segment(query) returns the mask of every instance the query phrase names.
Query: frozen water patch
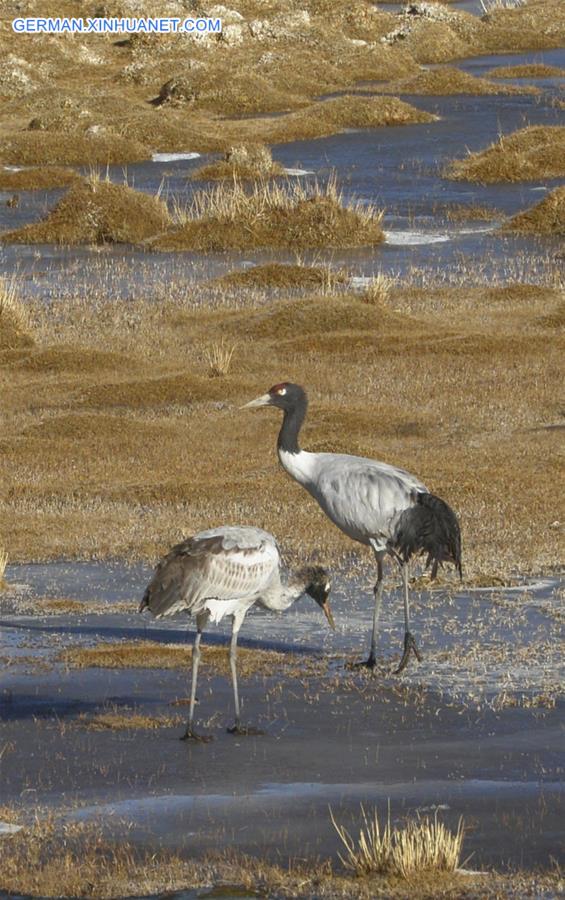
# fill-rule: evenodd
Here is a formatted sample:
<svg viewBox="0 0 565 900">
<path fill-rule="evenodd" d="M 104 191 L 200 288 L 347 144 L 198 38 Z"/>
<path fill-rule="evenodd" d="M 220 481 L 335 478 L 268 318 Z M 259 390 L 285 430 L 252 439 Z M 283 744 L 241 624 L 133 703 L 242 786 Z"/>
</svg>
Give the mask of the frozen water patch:
<svg viewBox="0 0 565 900">
<path fill-rule="evenodd" d="M 22 826 L 11 823 L 5 822 L 0 822 L 0 835 L 6 834 L 7 835 L 16 833 L 22 830 Z"/>
<path fill-rule="evenodd" d="M 314 175 L 316 173 L 312 170 L 306 170 L 298 168 L 285 168 L 283 172 L 287 175 L 297 177 L 310 175 Z"/>
<path fill-rule="evenodd" d="M 385 232 L 385 240 L 388 244 L 401 246 L 412 245 L 420 245 L 447 242 L 451 240 L 453 236 L 445 233 L 438 234 L 409 231 L 395 231 L 393 232 Z"/>
<path fill-rule="evenodd" d="M 202 154 L 195 152 L 185 152 L 183 153 L 156 153 L 152 154 L 152 162 L 168 162 L 194 159 L 199 158 Z"/>
</svg>

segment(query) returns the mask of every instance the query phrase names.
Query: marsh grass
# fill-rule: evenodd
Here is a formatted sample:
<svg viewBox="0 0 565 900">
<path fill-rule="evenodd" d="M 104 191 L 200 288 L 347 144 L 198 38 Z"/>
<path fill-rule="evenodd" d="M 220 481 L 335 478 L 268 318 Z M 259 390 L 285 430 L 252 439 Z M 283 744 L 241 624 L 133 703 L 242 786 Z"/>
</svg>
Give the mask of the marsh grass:
<svg viewBox="0 0 565 900">
<path fill-rule="evenodd" d="M 0 351 L 5 350 L 32 346 L 33 342 L 31 320 L 28 308 L 20 298 L 16 278 L 4 279 L 0 278 Z"/>
<path fill-rule="evenodd" d="M 529 234 L 565 236 L 565 185 L 549 193 L 536 205 L 516 215 L 504 226 L 503 230 L 523 234 Z"/>
<path fill-rule="evenodd" d="M 371 304 L 385 304 L 389 300 L 397 282 L 396 278 L 381 271 L 375 274 L 365 289 L 362 296 L 364 301 Z"/>
<path fill-rule="evenodd" d="M 158 198 L 134 190 L 128 186 L 110 183 L 108 171 L 105 176 L 98 167 L 92 167 L 86 179 L 72 185 L 67 193 L 43 220 L 0 235 L 2 241 L 14 243 L 55 243 L 68 245 L 77 244 L 137 243 L 165 230 L 171 222 L 166 205 Z"/>
<path fill-rule="evenodd" d="M 451 66 L 444 66 L 439 69 L 428 70 L 417 73 L 401 81 L 390 84 L 385 90 L 394 94 L 428 95 L 440 95 L 444 96 L 457 94 L 478 95 L 523 94 L 534 94 L 539 92 L 538 88 L 531 86 L 519 86 L 499 84 L 486 78 L 477 77 Z"/>
<path fill-rule="evenodd" d="M 75 647 L 61 652 L 57 658 L 58 662 L 70 668 L 113 668 L 117 669 L 132 668 L 161 669 L 188 668 L 191 664 L 192 648 L 186 645 L 170 645 L 149 641 L 124 641 L 120 642 L 102 642 L 92 647 Z M 292 654 L 241 647 L 238 650 L 238 673 L 242 678 L 257 674 L 272 674 L 284 667 L 286 673 L 299 665 L 299 660 Z M 229 674 L 229 654 L 227 646 L 207 645 L 202 648 L 201 672 Z"/>
<path fill-rule="evenodd" d="M 92 731 L 156 730 L 167 727 L 176 727 L 184 721 L 182 716 L 151 716 L 131 710 L 118 709 L 92 714 L 82 713 L 74 722 L 77 727 Z"/>
<path fill-rule="evenodd" d="M 490 15 L 493 11 L 504 10 L 512 10 L 517 9 L 526 4 L 527 0 L 480 0 L 480 4 L 484 15 Z"/>
<path fill-rule="evenodd" d="M 267 179 L 284 175 L 284 168 L 279 164 L 273 161 L 271 151 L 267 146 L 256 143 L 235 145 L 227 151 L 224 158 L 199 169 L 191 176 L 193 180 L 215 180 L 238 179 L 243 181 L 248 180 Z"/>
<path fill-rule="evenodd" d="M 565 77 L 565 69 L 554 66 L 541 63 L 527 63 L 507 66 L 501 66 L 491 69 L 488 73 L 490 77 L 501 78 L 561 78 Z"/>
<path fill-rule="evenodd" d="M 433 819 L 427 817 L 410 821 L 402 828 L 392 827 L 389 807 L 387 820 L 383 826 L 379 820 L 376 808 L 370 816 L 361 804 L 361 823 L 358 839 L 354 839 L 344 826 L 337 823 L 330 808 L 331 821 L 345 849 L 339 857 L 345 868 L 357 876 L 377 874 L 408 879 L 423 872 L 454 872 L 459 868 L 464 835 L 463 820 L 459 820 L 457 831 L 453 833 L 438 821 L 437 812 Z"/>
<path fill-rule="evenodd" d="M 153 246 L 162 249 L 188 249 L 203 250 L 248 249 L 256 247 L 292 247 L 296 249 L 357 246 L 378 243 L 384 238 L 381 226 L 383 212 L 371 206 L 354 201 L 346 203 L 333 175 L 325 184 L 315 182 L 303 184 L 296 180 L 286 180 L 282 182 L 258 181 L 247 188 L 235 177 L 231 183 L 222 182 L 197 192 L 185 207 L 177 203 L 173 214 L 180 227 L 153 241 Z"/>
<path fill-rule="evenodd" d="M 452 161 L 444 173 L 449 178 L 482 183 L 511 182 L 561 177 L 565 175 L 565 126 L 530 126 L 508 135 L 501 134 L 496 142 L 484 150 L 469 154 L 466 159 Z"/>
<path fill-rule="evenodd" d="M 14 172 L 0 169 L 0 190 L 49 190 L 69 185 L 81 177 L 76 171 L 58 166 L 48 166 L 40 168 L 32 168 Z"/>
<path fill-rule="evenodd" d="M 5 574 L 7 565 L 9 558 L 7 551 L 4 548 L 0 547 L 0 590 L 6 586 Z"/>
<path fill-rule="evenodd" d="M 223 339 L 204 348 L 203 352 L 203 356 L 208 368 L 208 373 L 210 377 L 224 377 L 229 373 L 233 356 L 237 347 L 236 343 L 229 344 Z"/>
</svg>

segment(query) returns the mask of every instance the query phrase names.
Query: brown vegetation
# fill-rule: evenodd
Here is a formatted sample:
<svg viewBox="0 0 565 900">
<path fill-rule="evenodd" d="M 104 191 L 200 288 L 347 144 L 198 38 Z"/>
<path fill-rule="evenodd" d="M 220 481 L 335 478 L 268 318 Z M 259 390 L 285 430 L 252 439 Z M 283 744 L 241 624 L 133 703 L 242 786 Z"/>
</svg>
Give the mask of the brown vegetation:
<svg viewBox="0 0 565 900">
<path fill-rule="evenodd" d="M 15 282 L 0 279 L 0 351 L 33 346 L 34 341 L 31 335 L 31 325 L 27 309 L 19 299 Z"/>
<path fill-rule="evenodd" d="M 527 64 L 522 64 L 496 67 L 489 71 L 488 76 L 498 78 L 552 78 L 565 77 L 565 69 L 541 63 L 531 63 Z"/>
<path fill-rule="evenodd" d="M 372 245 L 384 240 L 381 225 L 382 213 L 357 204 L 346 206 L 334 180 L 323 187 L 317 184 L 305 186 L 294 180 L 281 184 L 257 182 L 247 190 L 239 182 L 221 183 L 209 189 L 197 192 L 186 209 L 177 211 L 177 216 L 182 222 L 179 227 L 152 241 L 151 247 L 162 250 L 185 250 L 190 249 L 202 251 L 272 247 L 295 249 L 345 247 Z"/>
<path fill-rule="evenodd" d="M 49 167 L 25 169 L 18 171 L 12 171 L 0 169 L 0 190 L 46 190 L 68 186 L 80 177 L 74 170 L 55 166 Z"/>
<path fill-rule="evenodd" d="M 261 144 L 243 144 L 231 148 L 226 153 L 223 159 L 203 167 L 195 172 L 192 178 L 199 180 L 215 180 L 234 179 L 243 180 L 264 179 L 284 174 L 284 168 L 279 164 L 274 162 L 269 148 Z"/>
<path fill-rule="evenodd" d="M 248 286 L 233 286 L 217 309 L 203 307 L 197 291 L 188 292 L 182 301 L 53 301 L 49 307 L 33 303 L 33 345 L 0 350 L 0 391 L 3 425 L 0 461 L 0 537 L 14 560 L 93 556 L 153 559 L 184 535 L 227 521 L 264 526 L 282 539 L 291 559 L 305 559 L 313 552 L 334 565 L 354 553 L 369 564 L 368 556 L 336 529 L 278 467 L 275 451 L 276 415 L 236 411 L 241 404 L 286 377 L 308 386 L 312 403 L 302 442 L 307 448 L 355 453 L 395 463 L 415 472 L 462 515 L 466 577 L 549 571 L 561 560 L 555 484 L 559 476 L 559 430 L 544 427 L 560 421 L 562 293 L 555 289 L 524 284 L 459 288 L 413 288 L 398 283 L 386 303 L 366 303 L 362 295 L 313 293 L 309 297 L 264 301 L 250 299 Z M 223 378 L 209 378 L 202 349 L 221 340 L 238 344 L 236 365 Z"/>
<path fill-rule="evenodd" d="M 192 648 L 186 645 L 171 645 L 148 641 L 123 641 L 119 642 L 102 642 L 92 647 L 75 647 L 61 652 L 57 660 L 64 665 L 75 668 L 143 668 L 158 669 L 187 668 L 191 666 Z M 271 673 L 275 670 L 295 664 L 295 658 L 291 655 L 257 649 L 249 650 L 241 646 L 238 650 L 238 674 L 243 677 L 261 673 Z M 207 672 L 229 674 L 228 648 L 214 645 L 202 647 L 202 665 Z"/>
<path fill-rule="evenodd" d="M 123 164 L 148 159 L 151 155 L 150 149 L 137 141 L 117 135 L 88 136 L 81 134 L 53 133 L 38 131 L 25 131 L 9 135 L 0 141 L 0 161 L 7 164 L 38 166 L 68 166 L 86 164 Z"/>
<path fill-rule="evenodd" d="M 3 837 L 0 865 L 0 889 L 11 895 L 104 898 L 160 895 L 165 893 L 217 886 L 219 892 L 248 893 L 305 900 L 313 896 L 326 900 L 372 900 L 378 898 L 393 900 L 425 900 L 432 897 L 472 900 L 478 896 L 490 900 L 519 896 L 525 900 L 559 894 L 561 884 L 559 871 L 532 875 L 517 873 L 503 877 L 489 872 L 486 877 L 424 871 L 412 875 L 409 882 L 394 876 L 373 875 L 367 878 L 360 878 L 334 871 L 330 861 L 294 861 L 288 866 L 274 864 L 260 858 L 230 853 L 210 855 L 203 858 L 189 858 L 164 850 L 142 850 L 125 841 L 115 844 L 104 838 L 97 826 L 86 824 L 60 823 L 53 817 L 38 819 L 15 834 Z M 1 814 L 10 822 L 23 818 L 18 812 L 6 808 Z"/>
<path fill-rule="evenodd" d="M 487 79 L 474 76 L 454 67 L 448 66 L 439 69 L 427 70 L 411 76 L 401 81 L 391 83 L 386 91 L 396 94 L 449 95 L 458 94 L 484 95 L 538 93 L 539 89 L 534 87 L 501 85 Z"/>
<path fill-rule="evenodd" d="M 68 244 L 133 243 L 139 242 L 164 230 L 170 222 L 166 205 L 158 199 L 125 186 L 95 179 L 75 184 L 45 219 L 14 231 L 0 234 L 0 241 L 12 243 L 53 243 Z"/>
<path fill-rule="evenodd" d="M 508 135 L 501 135 L 497 141 L 485 150 L 471 154 L 465 159 L 452 162 L 445 173 L 447 177 L 457 180 L 465 180 L 482 183 L 493 183 L 503 181 L 537 180 L 565 176 L 565 126 L 531 126 Z"/>
<path fill-rule="evenodd" d="M 556 189 L 548 194 L 537 205 L 514 216 L 506 225 L 504 230 L 524 234 L 531 234 L 565 236 L 565 186 Z"/>
<path fill-rule="evenodd" d="M 228 287 L 236 287 L 263 290 L 275 289 L 282 290 L 328 288 L 345 283 L 346 279 L 345 274 L 320 266 L 310 266 L 275 263 L 267 263 L 227 274 L 218 279 L 218 283 Z"/>
</svg>

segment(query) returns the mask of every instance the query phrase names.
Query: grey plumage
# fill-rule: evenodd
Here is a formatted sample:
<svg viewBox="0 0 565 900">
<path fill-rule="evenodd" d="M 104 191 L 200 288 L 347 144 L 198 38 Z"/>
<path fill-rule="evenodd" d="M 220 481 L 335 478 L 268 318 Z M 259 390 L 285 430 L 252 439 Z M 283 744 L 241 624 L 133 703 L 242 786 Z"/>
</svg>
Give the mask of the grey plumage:
<svg viewBox="0 0 565 900">
<path fill-rule="evenodd" d="M 270 610 L 282 612 L 303 594 L 308 593 L 322 609 L 331 625 L 334 621 L 327 601 L 331 586 L 328 573 L 320 567 L 311 567 L 281 576 L 281 557 L 275 538 L 263 529 L 247 526 L 222 526 L 199 533 L 176 545 L 159 563 L 140 603 L 139 612 L 148 609 L 157 619 L 184 611 L 196 617 L 197 631 L 193 647 L 191 692 L 188 724 L 184 738 L 202 739 L 194 732 L 193 722 L 201 636 L 208 621 L 218 623 L 226 616 L 232 616 L 232 634 L 230 648 L 230 659 L 235 705 L 235 726 L 231 731 L 241 734 L 239 696 L 237 682 L 237 635 L 247 612 L 256 603 Z"/>
<path fill-rule="evenodd" d="M 283 421 L 277 441 L 279 459 L 284 469 L 312 495 L 332 522 L 351 538 L 372 548 L 377 561 L 378 577 L 374 590 L 375 602 L 370 654 L 366 664 L 373 668 L 376 661 L 376 642 L 382 592 L 384 558 L 388 554 L 401 563 L 404 589 L 405 636 L 403 657 L 397 671 L 402 671 L 412 651 L 421 658 L 409 629 L 408 563 L 415 554 L 426 554 L 426 565 L 432 565 L 432 577 L 436 576 L 438 566 L 446 562 L 453 563 L 461 576 L 461 537 L 457 517 L 447 503 L 429 492 L 419 479 L 405 470 L 379 461 L 343 454 L 306 452 L 299 447 L 298 436 L 307 412 L 307 395 L 300 385 L 285 382 L 272 387 L 269 392 L 245 405 L 249 407 L 274 406 L 283 411 Z"/>
</svg>

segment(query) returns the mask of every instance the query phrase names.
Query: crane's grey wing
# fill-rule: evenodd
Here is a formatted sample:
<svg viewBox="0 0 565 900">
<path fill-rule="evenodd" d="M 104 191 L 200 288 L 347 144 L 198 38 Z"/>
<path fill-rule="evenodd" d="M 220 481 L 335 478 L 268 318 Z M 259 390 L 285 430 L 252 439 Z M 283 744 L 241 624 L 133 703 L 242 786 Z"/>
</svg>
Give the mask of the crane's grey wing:
<svg viewBox="0 0 565 900">
<path fill-rule="evenodd" d="M 384 545 L 391 535 L 391 528 L 398 513 L 414 504 L 417 493 L 426 491 L 424 484 L 405 470 L 383 463 L 357 457 L 335 454 L 317 454 L 318 462 L 310 490 L 332 521 L 353 539 L 367 544 L 371 538 Z"/>
<path fill-rule="evenodd" d="M 171 615 L 181 610 L 198 613 L 205 607 L 206 600 L 228 601 L 238 599 L 252 598 L 263 590 L 272 578 L 280 563 L 279 553 L 273 538 L 265 532 L 252 536 L 250 532 L 260 530 L 228 528 L 201 533 L 175 546 L 159 564 L 140 604 L 140 611 L 148 607 L 156 617 Z"/>
</svg>

